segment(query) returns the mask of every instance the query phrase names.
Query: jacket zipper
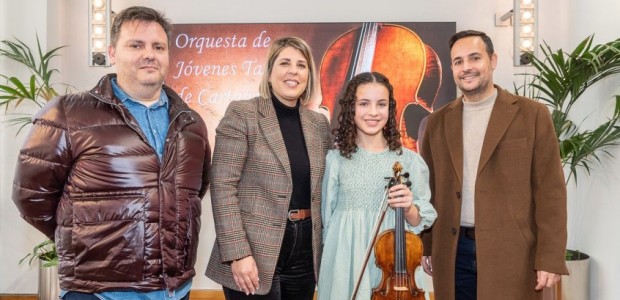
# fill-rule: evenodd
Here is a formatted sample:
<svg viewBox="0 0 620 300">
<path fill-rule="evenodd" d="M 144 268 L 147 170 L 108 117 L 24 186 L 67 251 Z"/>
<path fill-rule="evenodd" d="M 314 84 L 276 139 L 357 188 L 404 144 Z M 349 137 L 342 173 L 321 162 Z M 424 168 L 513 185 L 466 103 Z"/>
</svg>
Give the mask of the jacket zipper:
<svg viewBox="0 0 620 300">
<path fill-rule="evenodd" d="M 153 150 L 156 155 L 157 153 L 156 149 L 148 143 L 148 140 L 140 128 L 137 128 L 130 123 L 121 106 L 121 105 L 107 101 L 96 94 L 89 92 L 90 95 L 103 102 L 114 106 L 120 113 L 125 123 L 141 137 L 143 141 L 147 143 L 152 150 Z M 171 126 L 174 122 L 181 114 L 191 112 L 187 110 L 181 110 L 170 120 L 168 126 L 167 131 L 169 134 Z M 165 158 L 165 154 L 167 146 L 167 142 L 171 139 L 167 136 L 164 142 L 165 147 L 164 148 L 164 152 L 162 158 Z M 158 159 L 159 168 L 161 171 L 162 164 Z M 184 127 L 188 125 L 187 123 Z"/>
<path fill-rule="evenodd" d="M 96 94 L 89 92 L 90 95 L 101 101 L 114 106 L 120 113 L 125 123 L 133 130 L 150 146 L 153 151 L 157 154 L 157 151 L 148 142 L 145 136 L 141 130 L 134 127 L 128 120 L 122 108 L 119 104 L 112 103 L 103 99 Z M 167 136 L 164 142 L 164 152 L 162 157 L 164 161 L 166 157 L 167 148 L 170 146 L 169 143 L 171 139 L 169 136 L 171 127 L 180 115 L 186 113 L 191 113 L 187 110 L 180 110 L 169 122 L 167 132 Z M 164 273 L 162 273 L 166 290 L 171 297 L 173 292 L 170 290 L 167 278 L 168 276 Z M 161 182 L 158 178 L 158 193 L 159 199 L 162 199 Z M 159 172 L 158 176 L 161 175 L 161 169 L 163 165 L 158 158 L 157 162 L 159 166 Z M 159 210 L 161 212 L 163 203 L 160 200 L 160 206 Z M 162 254 L 164 253 L 163 248 L 163 243 L 160 243 L 162 249 L 160 249 Z M 185 126 L 190 124 L 189 122 L 179 129 L 180 132 Z M 162 256 L 162 265 L 164 261 L 164 257 Z"/>
</svg>

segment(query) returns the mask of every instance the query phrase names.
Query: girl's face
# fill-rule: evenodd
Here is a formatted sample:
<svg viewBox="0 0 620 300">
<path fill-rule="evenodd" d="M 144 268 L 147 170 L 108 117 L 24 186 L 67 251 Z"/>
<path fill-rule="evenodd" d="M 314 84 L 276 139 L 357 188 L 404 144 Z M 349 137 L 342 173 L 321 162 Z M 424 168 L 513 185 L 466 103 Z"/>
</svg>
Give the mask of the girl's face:
<svg viewBox="0 0 620 300">
<path fill-rule="evenodd" d="M 374 137 L 378 135 L 382 135 L 382 131 L 387 123 L 389 115 L 389 91 L 384 85 L 372 82 L 374 83 L 366 83 L 357 87 L 355 105 L 355 115 L 354 120 L 356 125 L 358 138 L 370 137 Z"/>
<path fill-rule="evenodd" d="M 284 104 L 292 107 L 296 105 L 299 98 L 306 89 L 308 83 L 309 73 L 308 63 L 300 51 L 291 47 L 285 47 L 279 54 L 275 60 L 269 79 L 274 95 Z"/>
</svg>

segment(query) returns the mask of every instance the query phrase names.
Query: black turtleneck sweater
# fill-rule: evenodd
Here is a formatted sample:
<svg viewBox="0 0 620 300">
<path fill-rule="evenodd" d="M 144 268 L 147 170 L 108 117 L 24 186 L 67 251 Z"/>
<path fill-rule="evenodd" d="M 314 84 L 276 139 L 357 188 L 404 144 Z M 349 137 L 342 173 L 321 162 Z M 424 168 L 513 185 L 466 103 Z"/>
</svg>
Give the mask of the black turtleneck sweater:
<svg viewBox="0 0 620 300">
<path fill-rule="evenodd" d="M 272 96 L 272 100 L 275 110 L 289 159 L 293 185 L 293 189 L 289 207 L 289 209 L 305 209 L 310 208 L 310 180 L 311 182 L 309 158 L 301 125 L 299 110 L 300 102 L 298 101 L 296 107 L 289 107 L 280 102 L 275 96 Z"/>
</svg>

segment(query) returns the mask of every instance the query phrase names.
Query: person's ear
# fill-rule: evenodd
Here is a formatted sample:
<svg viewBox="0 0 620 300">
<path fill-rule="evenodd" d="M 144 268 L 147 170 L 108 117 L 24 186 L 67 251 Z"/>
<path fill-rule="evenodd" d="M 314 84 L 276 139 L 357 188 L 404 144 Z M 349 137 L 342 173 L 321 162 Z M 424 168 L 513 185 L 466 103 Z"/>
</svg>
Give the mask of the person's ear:
<svg viewBox="0 0 620 300">
<path fill-rule="evenodd" d="M 108 55 L 110 62 L 111 65 L 114 65 L 115 63 L 115 46 L 111 45 L 109 45 L 108 48 Z"/>
<path fill-rule="evenodd" d="M 491 69 L 494 70 L 495 70 L 497 63 L 497 54 L 495 53 L 494 52 L 491 56 Z"/>
</svg>

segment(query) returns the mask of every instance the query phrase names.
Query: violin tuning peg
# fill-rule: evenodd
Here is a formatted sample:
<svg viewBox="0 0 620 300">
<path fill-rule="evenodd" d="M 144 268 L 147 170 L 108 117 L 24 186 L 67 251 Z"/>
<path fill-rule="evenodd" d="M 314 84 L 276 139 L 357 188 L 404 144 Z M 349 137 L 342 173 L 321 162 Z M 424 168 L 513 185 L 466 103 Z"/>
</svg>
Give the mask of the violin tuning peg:
<svg viewBox="0 0 620 300">
<path fill-rule="evenodd" d="M 405 172 L 402 176 L 405 178 L 409 178 L 410 174 L 407 172 Z"/>
<path fill-rule="evenodd" d="M 407 187 L 411 187 L 412 183 L 410 180 L 407 180 L 405 184 Z"/>
</svg>

